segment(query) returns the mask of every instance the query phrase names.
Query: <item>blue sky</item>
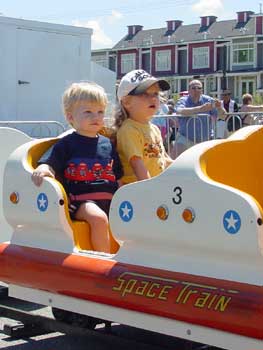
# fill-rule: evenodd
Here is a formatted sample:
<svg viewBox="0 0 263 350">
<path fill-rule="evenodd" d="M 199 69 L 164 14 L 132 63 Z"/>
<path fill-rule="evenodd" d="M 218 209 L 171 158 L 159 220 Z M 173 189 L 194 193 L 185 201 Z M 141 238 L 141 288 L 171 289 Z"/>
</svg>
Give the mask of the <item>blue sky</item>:
<svg viewBox="0 0 263 350">
<path fill-rule="evenodd" d="M 231 0 L 140 0 L 76 0 L 72 1 L 64 0 L 0 0 L 0 13 L 5 16 L 55 23 L 81 26 L 88 27 L 93 29 L 92 44 L 92 49 L 111 47 L 127 34 L 127 25 L 137 24 L 142 26 L 146 29 L 166 27 L 166 21 L 174 19 L 183 20 L 184 24 L 199 23 L 201 15 L 216 15 L 218 20 L 231 19 L 236 18 L 236 11 L 250 10 L 259 13 L 260 9 L 260 2 L 255 0 Z"/>
</svg>

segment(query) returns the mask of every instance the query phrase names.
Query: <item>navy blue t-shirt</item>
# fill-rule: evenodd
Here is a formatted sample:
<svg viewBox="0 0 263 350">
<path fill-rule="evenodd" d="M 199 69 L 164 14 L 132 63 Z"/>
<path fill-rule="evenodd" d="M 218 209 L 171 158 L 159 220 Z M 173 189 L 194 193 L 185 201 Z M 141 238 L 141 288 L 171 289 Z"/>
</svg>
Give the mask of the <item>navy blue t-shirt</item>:
<svg viewBox="0 0 263 350">
<path fill-rule="evenodd" d="M 71 134 L 67 135 L 61 139 L 55 144 L 50 156 L 45 162 L 53 168 L 57 177 L 63 184 L 67 193 L 75 195 L 86 193 L 105 192 L 114 193 L 118 187 L 117 180 L 121 178 L 123 174 L 122 168 L 118 154 L 109 139 L 101 135 L 93 138 L 80 135 L 75 132 Z"/>
</svg>

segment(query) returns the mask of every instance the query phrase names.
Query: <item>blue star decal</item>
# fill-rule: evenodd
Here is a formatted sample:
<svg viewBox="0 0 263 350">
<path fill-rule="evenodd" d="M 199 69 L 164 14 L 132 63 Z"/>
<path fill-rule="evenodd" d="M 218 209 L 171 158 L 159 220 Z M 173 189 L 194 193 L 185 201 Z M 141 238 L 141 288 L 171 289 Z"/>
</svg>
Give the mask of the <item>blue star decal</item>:
<svg viewBox="0 0 263 350">
<path fill-rule="evenodd" d="M 128 201 L 123 201 L 120 205 L 119 209 L 119 213 L 120 217 L 123 221 L 128 222 L 132 219 L 133 215 L 133 209 L 132 204 Z"/>
<path fill-rule="evenodd" d="M 39 210 L 43 212 L 47 210 L 48 206 L 48 198 L 46 194 L 44 193 L 40 193 L 37 198 L 37 206 Z"/>
<path fill-rule="evenodd" d="M 231 234 L 235 234 L 240 230 L 241 224 L 241 219 L 239 215 L 236 211 L 232 210 L 228 210 L 224 215 L 223 220 L 223 224 L 226 231 Z"/>
</svg>

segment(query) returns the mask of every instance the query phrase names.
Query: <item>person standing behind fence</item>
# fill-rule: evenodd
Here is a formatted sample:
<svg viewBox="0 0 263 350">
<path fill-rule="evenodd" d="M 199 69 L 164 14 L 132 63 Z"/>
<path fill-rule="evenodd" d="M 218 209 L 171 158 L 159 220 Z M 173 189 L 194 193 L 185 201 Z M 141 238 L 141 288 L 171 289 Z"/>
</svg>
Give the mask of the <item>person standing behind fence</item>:
<svg viewBox="0 0 263 350">
<path fill-rule="evenodd" d="M 223 120 L 225 113 L 226 113 L 219 100 L 215 100 L 209 96 L 202 94 L 202 83 L 198 80 L 192 80 L 189 84 L 189 95 L 180 98 L 177 103 L 175 109 L 177 114 L 181 116 L 178 117 L 178 125 L 179 127 L 175 144 L 171 152 L 171 157 L 174 159 L 185 150 L 196 143 L 210 139 L 212 130 L 212 116 L 220 116 Z M 198 114 L 208 114 L 208 116 L 200 116 L 195 122 L 193 117 Z"/>
<path fill-rule="evenodd" d="M 227 113 L 235 113 L 239 111 L 238 104 L 232 99 L 231 98 L 231 91 L 229 90 L 223 90 L 222 94 L 222 98 L 221 103 Z M 230 132 L 237 130 L 242 126 L 240 122 L 240 118 L 237 116 L 233 116 L 229 115 L 226 119 L 227 126 L 227 130 Z"/>
<path fill-rule="evenodd" d="M 231 115 L 231 113 L 235 113 L 238 112 L 238 107 L 237 103 L 233 100 L 231 98 L 231 91 L 227 89 L 222 91 L 221 98 L 221 104 L 222 108 L 224 108 L 229 115 L 224 119 L 218 118 L 216 124 L 216 137 L 219 138 L 223 138 L 227 136 L 227 131 L 230 132 L 237 130 L 242 126 L 241 124 L 241 120 L 239 116 Z"/>
<path fill-rule="evenodd" d="M 175 100 L 173 99 L 169 99 L 167 102 L 167 103 L 169 110 L 168 115 L 174 115 L 174 117 L 170 117 L 169 120 L 169 138 L 170 148 L 172 147 L 175 140 L 176 135 L 178 128 L 178 122 L 175 116 L 176 115 L 175 110 Z"/>
<path fill-rule="evenodd" d="M 169 108 L 167 102 L 167 98 L 164 92 L 160 92 L 160 98 L 159 96 L 160 101 L 160 105 L 159 109 L 156 114 L 157 115 L 167 115 L 169 111 Z"/>
<path fill-rule="evenodd" d="M 240 109 L 240 112 L 263 112 L 263 105 L 253 105 L 253 98 L 251 94 L 247 93 L 242 96 L 242 101 L 243 103 Z M 247 126 L 253 124 L 254 120 L 254 116 L 251 114 L 243 114 L 241 118 L 242 120 L 242 124 L 243 126 Z"/>
<path fill-rule="evenodd" d="M 167 104 L 167 100 L 165 96 L 164 92 L 160 92 L 159 95 L 160 105 L 159 109 L 156 113 L 154 118 L 152 119 L 152 123 L 154 124 L 160 129 L 163 141 L 165 143 L 167 138 L 168 128 L 167 117 L 166 117 L 169 111 L 168 105 Z"/>
<path fill-rule="evenodd" d="M 228 113 L 238 112 L 238 106 L 235 100 L 231 99 L 231 91 L 227 89 L 228 90 L 223 90 L 221 96 L 222 96 L 221 105 L 226 111 Z"/>
</svg>

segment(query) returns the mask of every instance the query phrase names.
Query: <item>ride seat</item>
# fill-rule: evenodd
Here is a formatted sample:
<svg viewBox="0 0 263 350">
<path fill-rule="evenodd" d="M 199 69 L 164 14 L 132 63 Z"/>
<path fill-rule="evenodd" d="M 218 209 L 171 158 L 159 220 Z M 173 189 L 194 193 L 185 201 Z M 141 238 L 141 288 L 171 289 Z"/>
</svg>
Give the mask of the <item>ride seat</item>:
<svg viewBox="0 0 263 350">
<path fill-rule="evenodd" d="M 72 229 L 74 237 L 74 242 L 76 247 L 80 250 L 94 250 L 92 244 L 89 224 L 85 221 L 72 220 L 70 217 L 68 207 L 68 201 L 66 193 L 61 183 L 59 182 L 62 190 L 63 196 L 64 201 L 65 215 Z M 48 139 L 38 143 L 31 147 L 29 151 L 27 156 L 28 164 L 34 169 L 39 165 L 39 161 L 44 154 L 48 152 L 51 148 L 60 138 L 54 138 L 52 139 Z M 110 253 L 115 254 L 118 250 L 120 245 L 112 234 L 110 229 L 110 240 L 111 246 Z M 112 136 L 112 132 L 107 128 L 103 128 L 100 133 L 105 136 L 110 138 Z M 57 179 L 53 179 L 51 180 L 58 181 Z"/>
<path fill-rule="evenodd" d="M 203 171 L 210 179 L 235 188 L 247 193 L 253 197 L 263 209 L 263 128 L 258 129 L 256 132 L 250 132 L 247 126 L 248 133 L 241 138 L 232 140 L 228 139 L 227 142 L 223 142 L 209 149 L 201 156 L 200 161 L 201 167 Z"/>
</svg>

